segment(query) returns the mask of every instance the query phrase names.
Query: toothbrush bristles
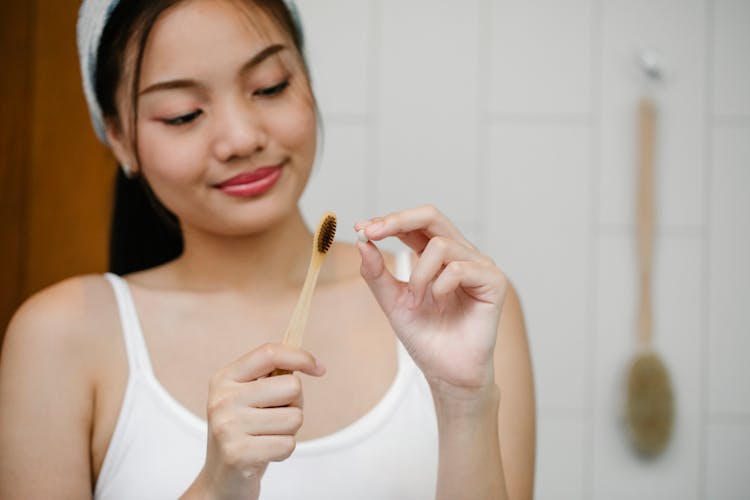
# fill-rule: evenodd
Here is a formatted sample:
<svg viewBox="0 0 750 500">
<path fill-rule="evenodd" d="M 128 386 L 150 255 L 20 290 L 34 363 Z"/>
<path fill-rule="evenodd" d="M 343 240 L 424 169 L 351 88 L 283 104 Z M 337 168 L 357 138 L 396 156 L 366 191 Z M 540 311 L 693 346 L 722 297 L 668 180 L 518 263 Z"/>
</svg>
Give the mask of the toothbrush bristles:
<svg viewBox="0 0 750 500">
<path fill-rule="evenodd" d="M 320 225 L 317 241 L 317 248 L 319 252 L 326 253 L 331 248 L 334 238 L 337 224 L 336 217 L 332 215 L 327 215 Z"/>
</svg>

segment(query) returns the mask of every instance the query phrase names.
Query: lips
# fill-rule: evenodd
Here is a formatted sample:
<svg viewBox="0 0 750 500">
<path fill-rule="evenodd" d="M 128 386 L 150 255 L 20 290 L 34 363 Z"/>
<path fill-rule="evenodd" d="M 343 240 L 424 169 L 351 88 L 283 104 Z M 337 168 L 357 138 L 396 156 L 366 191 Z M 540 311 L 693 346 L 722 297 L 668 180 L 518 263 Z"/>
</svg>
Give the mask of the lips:
<svg viewBox="0 0 750 500">
<path fill-rule="evenodd" d="M 272 173 L 280 168 L 279 166 L 271 166 L 267 167 L 262 167 L 255 170 L 237 175 L 221 183 L 216 185 L 216 187 L 223 188 L 223 187 L 234 186 L 253 183 L 266 177 L 272 174 Z"/>
<path fill-rule="evenodd" d="M 261 167 L 250 172 L 243 172 L 214 186 L 228 195 L 245 197 L 250 196 L 256 196 L 265 192 L 274 185 L 281 175 L 281 165 L 273 166 Z"/>
</svg>

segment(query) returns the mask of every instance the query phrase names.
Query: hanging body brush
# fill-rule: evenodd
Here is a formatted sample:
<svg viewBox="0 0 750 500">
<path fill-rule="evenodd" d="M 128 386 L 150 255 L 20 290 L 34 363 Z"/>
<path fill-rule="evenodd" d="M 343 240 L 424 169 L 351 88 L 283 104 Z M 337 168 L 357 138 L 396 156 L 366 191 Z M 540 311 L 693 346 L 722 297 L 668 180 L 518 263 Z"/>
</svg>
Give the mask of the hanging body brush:
<svg viewBox="0 0 750 500">
<path fill-rule="evenodd" d="M 673 395 L 669 374 L 662 360 L 653 347 L 653 322 L 651 288 L 652 263 L 654 242 L 654 164 L 656 109 L 653 101 L 645 96 L 640 102 L 638 111 L 639 141 L 637 199 L 637 240 L 640 286 L 640 300 L 638 314 L 638 350 L 627 375 L 627 425 L 635 451 L 644 456 L 653 457 L 661 453 L 669 442 L 673 426 Z"/>
<path fill-rule="evenodd" d="M 336 231 L 337 221 L 335 214 L 327 212 L 321 218 L 313 240 L 311 258 L 303 287 L 283 339 L 283 344 L 301 347 L 304 332 L 308 317 L 313 293 L 322 264 L 327 253 L 332 246 Z M 273 371 L 272 376 L 292 373 L 288 370 L 278 369 Z"/>
</svg>

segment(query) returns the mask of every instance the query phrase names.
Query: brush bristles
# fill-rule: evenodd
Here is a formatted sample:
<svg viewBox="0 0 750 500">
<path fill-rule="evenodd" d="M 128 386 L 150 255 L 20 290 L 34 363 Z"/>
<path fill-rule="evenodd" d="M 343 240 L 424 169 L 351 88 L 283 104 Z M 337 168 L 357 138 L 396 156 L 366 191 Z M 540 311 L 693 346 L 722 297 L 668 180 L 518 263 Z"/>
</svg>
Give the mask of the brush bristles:
<svg viewBox="0 0 750 500">
<path fill-rule="evenodd" d="M 333 215 L 326 215 L 319 228 L 317 242 L 317 248 L 320 253 L 326 253 L 331 247 L 333 243 L 335 235 L 337 223 L 336 217 Z"/>
<path fill-rule="evenodd" d="M 665 366 L 656 354 L 650 352 L 639 355 L 634 362 L 628 375 L 627 414 L 630 431 L 636 450 L 644 456 L 655 456 L 662 452 L 668 443 L 672 432 L 674 417 L 673 398 L 670 379 Z"/>
</svg>

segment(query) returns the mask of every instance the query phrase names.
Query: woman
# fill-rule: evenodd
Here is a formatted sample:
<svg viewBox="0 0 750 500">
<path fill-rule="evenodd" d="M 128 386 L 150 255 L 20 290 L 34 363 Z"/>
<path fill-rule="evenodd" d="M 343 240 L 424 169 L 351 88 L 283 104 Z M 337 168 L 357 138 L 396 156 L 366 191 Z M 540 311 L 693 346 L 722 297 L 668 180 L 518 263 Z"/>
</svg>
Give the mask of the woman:
<svg viewBox="0 0 750 500">
<path fill-rule="evenodd" d="M 184 248 L 175 259 L 120 277 L 113 275 L 76 277 L 40 292 L 22 306 L 9 325 L 0 368 L 0 498 L 379 498 L 532 498 L 534 453 L 534 405 L 529 357 L 519 300 L 501 271 L 432 206 L 409 209 L 356 224 L 371 241 L 354 245 L 335 243 L 320 276 L 302 350 L 279 344 L 305 274 L 312 237 L 297 207 L 315 158 L 318 118 L 302 51 L 302 33 L 290 4 L 279 1 L 155 0 L 85 0 L 79 25 L 84 83 L 95 126 L 129 176 L 137 178 L 177 222 Z M 374 243 L 389 237 L 400 237 L 416 254 L 411 260 L 381 254 Z M 269 376 L 277 368 L 294 374 Z"/>
</svg>

